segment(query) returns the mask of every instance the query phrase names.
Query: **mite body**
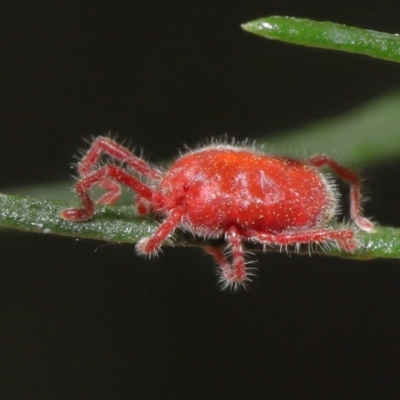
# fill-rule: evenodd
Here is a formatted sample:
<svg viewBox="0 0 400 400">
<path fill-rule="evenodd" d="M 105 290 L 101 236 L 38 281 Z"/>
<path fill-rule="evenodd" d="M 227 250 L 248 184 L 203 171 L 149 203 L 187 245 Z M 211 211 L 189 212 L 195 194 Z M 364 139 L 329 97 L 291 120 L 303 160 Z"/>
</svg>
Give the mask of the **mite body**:
<svg viewBox="0 0 400 400">
<path fill-rule="evenodd" d="M 138 254 L 149 255 L 157 253 L 164 241 L 178 228 L 206 238 L 225 238 L 228 244 L 229 258 L 220 248 L 208 246 L 204 249 L 215 258 L 219 267 L 220 280 L 223 287 L 244 285 L 252 273 L 246 263 L 243 242 L 248 241 L 265 245 L 286 246 L 290 245 L 335 243 L 340 249 L 351 252 L 357 249 L 356 229 L 369 232 L 373 230 L 373 224 L 361 214 L 360 182 L 358 175 L 325 156 L 318 156 L 302 161 L 267 154 L 257 150 L 239 145 L 213 144 L 182 155 L 164 172 L 152 166 L 116 142 L 106 137 L 98 137 L 78 165 L 79 178 L 75 190 L 82 200 L 83 207 L 64 210 L 61 216 L 67 220 L 80 221 L 90 219 L 95 211 L 95 204 L 87 193 L 93 186 L 102 186 L 107 192 L 97 203 L 111 204 L 119 199 L 121 183 L 129 187 L 136 193 L 136 203 L 140 214 L 154 213 L 162 217 L 163 221 L 153 235 L 140 241 L 136 247 Z M 327 165 L 341 178 L 350 184 L 350 216 L 357 228 L 334 229 L 330 224 L 336 218 L 338 209 L 337 202 L 338 194 L 333 180 L 320 172 L 318 168 Z M 123 168 L 111 163 L 102 166 L 100 162 L 103 153 L 124 164 Z"/>
</svg>

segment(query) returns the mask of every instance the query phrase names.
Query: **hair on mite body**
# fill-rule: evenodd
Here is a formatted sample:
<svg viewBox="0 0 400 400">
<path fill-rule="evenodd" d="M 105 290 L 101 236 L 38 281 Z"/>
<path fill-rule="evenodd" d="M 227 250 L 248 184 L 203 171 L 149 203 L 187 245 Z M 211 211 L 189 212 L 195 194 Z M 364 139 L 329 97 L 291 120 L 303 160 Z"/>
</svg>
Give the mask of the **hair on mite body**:
<svg viewBox="0 0 400 400">
<path fill-rule="evenodd" d="M 138 211 L 141 215 L 152 213 L 163 219 L 155 233 L 137 242 L 136 248 L 137 254 L 149 256 L 156 255 L 165 241 L 170 240 L 175 230 L 179 228 L 196 236 L 209 239 L 223 238 L 227 243 L 226 249 L 206 245 L 204 250 L 214 258 L 218 266 L 219 279 L 222 289 L 244 287 L 254 274 L 254 267 L 250 267 L 244 242 L 277 247 L 285 249 L 290 245 L 298 249 L 300 245 L 308 244 L 310 249 L 316 246 L 335 246 L 347 252 L 354 252 L 359 246 L 356 234 L 357 230 L 373 232 L 373 223 L 362 215 L 361 204 L 360 177 L 324 154 L 301 161 L 291 158 L 269 154 L 245 143 L 238 143 L 233 140 L 215 141 L 193 150 L 187 149 L 163 171 L 155 167 L 114 140 L 108 137 L 96 137 L 77 165 L 78 177 L 75 189 L 82 202 L 82 207 L 62 210 L 61 217 L 70 221 L 86 221 L 95 214 L 95 204 L 114 204 L 121 195 L 120 185 L 125 185 L 133 190 Z M 338 213 L 338 191 L 333 178 L 320 172 L 318 168 L 328 166 L 340 178 L 350 185 L 350 217 L 353 224 L 345 228 L 336 229 L 331 225 Z M 107 192 L 95 202 L 89 195 L 89 190 L 96 186 L 102 187 Z"/>
</svg>

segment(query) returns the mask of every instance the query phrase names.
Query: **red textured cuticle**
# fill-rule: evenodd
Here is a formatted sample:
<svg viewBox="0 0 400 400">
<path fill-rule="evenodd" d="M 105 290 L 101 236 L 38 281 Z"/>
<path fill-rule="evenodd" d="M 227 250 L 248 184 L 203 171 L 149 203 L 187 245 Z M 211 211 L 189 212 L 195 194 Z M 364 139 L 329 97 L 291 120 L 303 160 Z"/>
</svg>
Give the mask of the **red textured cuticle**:
<svg viewBox="0 0 400 400">
<path fill-rule="evenodd" d="M 161 188 L 170 209 L 180 202 L 184 203 L 187 213 L 187 221 L 195 232 L 206 228 L 211 235 L 236 225 L 240 232 L 248 228 L 271 232 L 279 232 L 283 230 L 317 226 L 330 217 L 335 206 L 331 188 L 315 169 L 301 162 L 272 156 L 258 155 L 243 149 L 218 148 L 201 151 L 183 157 L 172 165 L 162 181 Z"/>
<path fill-rule="evenodd" d="M 133 154 L 129 150 L 108 138 L 97 138 L 79 165 L 80 178 L 76 186 L 77 193 L 82 198 L 83 208 L 65 210 L 61 216 L 67 220 L 81 220 L 90 218 L 95 210 L 87 191 L 98 184 L 108 191 L 99 201 L 103 204 L 114 203 L 120 195 L 120 183 L 129 187 L 137 194 L 136 202 L 140 214 L 156 213 L 164 219 L 154 234 L 138 243 L 137 250 L 140 254 L 154 254 L 177 227 L 201 237 L 226 239 L 231 256 L 227 258 L 220 249 L 207 246 L 206 251 L 214 257 L 220 269 L 220 276 L 223 287 L 243 285 L 251 274 L 246 264 L 243 242 L 249 241 L 267 245 L 288 246 L 292 245 L 336 243 L 343 251 L 355 251 L 358 245 L 354 229 L 333 229 L 329 223 L 337 216 L 337 193 L 333 182 L 319 171 L 319 167 L 328 166 L 341 178 L 349 184 L 351 193 L 350 216 L 358 228 L 365 231 L 372 231 L 373 223 L 362 216 L 360 184 L 358 175 L 325 156 L 319 156 L 303 161 L 271 155 L 239 145 L 216 144 L 182 155 L 163 173 Z M 100 161 L 103 154 L 113 157 L 130 169 L 110 164 L 102 165 Z M 140 177 L 146 178 L 146 184 Z"/>
</svg>

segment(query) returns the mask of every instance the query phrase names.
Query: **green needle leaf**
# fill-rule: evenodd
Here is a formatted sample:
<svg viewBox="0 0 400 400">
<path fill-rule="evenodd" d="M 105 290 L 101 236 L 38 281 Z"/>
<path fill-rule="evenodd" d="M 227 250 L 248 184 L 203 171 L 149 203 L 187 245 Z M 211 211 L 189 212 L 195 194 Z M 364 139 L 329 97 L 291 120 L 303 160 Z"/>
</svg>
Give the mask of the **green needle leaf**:
<svg viewBox="0 0 400 400">
<path fill-rule="evenodd" d="M 60 216 L 60 211 L 71 205 L 67 202 L 52 200 L 41 200 L 28 197 L 0 194 L 0 226 L 31 232 L 38 232 L 48 234 L 53 234 L 121 243 L 134 243 L 144 237 L 151 235 L 155 230 L 158 224 L 155 218 L 138 216 L 134 206 L 98 207 L 95 216 L 90 221 L 82 222 L 66 222 Z M 323 251 L 315 251 L 323 254 L 340 256 L 358 259 L 387 258 L 400 258 L 400 229 L 385 227 L 377 227 L 376 232 L 371 234 L 359 233 L 358 238 L 362 244 L 359 250 L 353 254 L 344 253 L 334 248 Z M 219 243 L 177 234 L 173 245 L 202 247 L 207 244 Z M 263 246 L 248 246 L 253 249 L 261 251 Z"/>
<path fill-rule="evenodd" d="M 69 202 L 54 200 L 47 200 L 21 196 L 0 194 L 0 226 L 31 232 L 53 234 L 114 242 L 120 242 L 134 243 L 142 238 L 150 235 L 155 231 L 157 224 L 156 220 L 137 216 L 135 207 L 130 206 L 108 207 L 97 207 L 95 218 L 85 222 L 66 222 L 60 216 L 60 212 L 64 209 L 72 206 Z"/>
<path fill-rule="evenodd" d="M 372 57 L 395 62 L 400 62 L 400 37 L 396 34 L 392 34 L 348 26 L 330 22 L 321 22 L 305 19 L 277 16 L 271 16 L 246 23 L 242 25 L 242 28 L 247 31 L 270 39 L 274 39 L 290 43 L 308 46 L 348 52 L 362 54 Z"/>
</svg>

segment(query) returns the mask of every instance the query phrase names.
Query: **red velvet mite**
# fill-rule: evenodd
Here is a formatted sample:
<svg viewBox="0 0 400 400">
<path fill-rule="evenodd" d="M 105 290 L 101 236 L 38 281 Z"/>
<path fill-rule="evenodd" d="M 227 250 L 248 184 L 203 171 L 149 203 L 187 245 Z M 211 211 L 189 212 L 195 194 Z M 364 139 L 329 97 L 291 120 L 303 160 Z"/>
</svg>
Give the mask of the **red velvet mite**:
<svg viewBox="0 0 400 400">
<path fill-rule="evenodd" d="M 244 241 L 265 245 L 282 246 L 306 244 L 336 244 L 339 248 L 349 252 L 355 251 L 358 246 L 355 228 L 336 229 L 329 225 L 338 214 L 338 193 L 332 179 L 319 171 L 318 167 L 327 166 L 350 185 L 350 215 L 356 227 L 367 232 L 373 231 L 373 223 L 361 215 L 360 179 L 358 175 L 323 154 L 303 161 L 272 155 L 242 145 L 214 144 L 181 155 L 164 173 L 133 154 L 126 148 L 107 137 L 99 137 L 93 143 L 78 165 L 79 179 L 74 187 L 82 202 L 84 207 L 62 210 L 62 218 L 71 221 L 83 221 L 92 218 L 95 212 L 95 204 L 87 192 L 95 186 L 103 187 L 107 193 L 96 202 L 100 204 L 113 204 L 120 196 L 120 183 L 129 187 L 136 193 L 136 203 L 140 214 L 153 213 L 162 217 L 163 221 L 153 235 L 138 242 L 136 248 L 138 254 L 149 255 L 156 254 L 165 240 L 178 228 L 204 238 L 225 238 L 228 244 L 226 253 L 217 247 L 206 246 L 205 250 L 214 257 L 219 267 L 220 280 L 223 288 L 245 285 L 252 273 L 245 260 Z M 101 165 L 100 160 L 103 154 L 115 159 L 121 166 L 110 163 Z"/>
</svg>

